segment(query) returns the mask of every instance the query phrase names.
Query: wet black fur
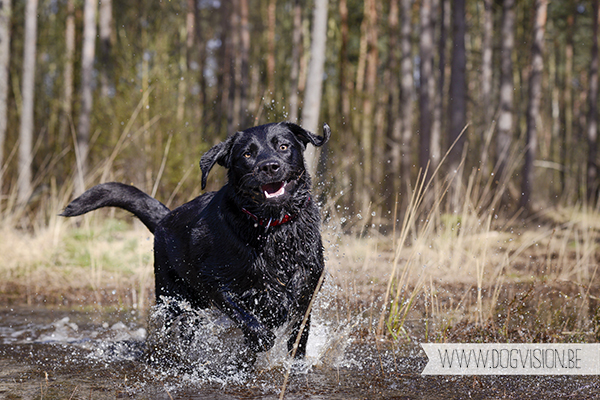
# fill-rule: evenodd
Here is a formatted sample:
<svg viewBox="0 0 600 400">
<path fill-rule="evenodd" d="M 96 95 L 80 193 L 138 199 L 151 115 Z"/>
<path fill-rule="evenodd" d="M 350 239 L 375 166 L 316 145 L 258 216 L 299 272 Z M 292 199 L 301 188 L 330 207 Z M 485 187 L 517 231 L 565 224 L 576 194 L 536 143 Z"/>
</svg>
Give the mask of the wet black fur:
<svg viewBox="0 0 600 400">
<path fill-rule="evenodd" d="M 126 209 L 138 217 L 155 236 L 154 248 L 156 292 L 157 302 L 165 295 L 188 301 L 195 307 L 206 308 L 214 305 L 226 314 L 242 329 L 249 347 L 255 351 L 266 351 L 274 345 L 274 329 L 290 322 L 294 325 L 287 346 L 291 350 L 298 334 L 300 325 L 324 267 L 319 210 L 310 194 L 311 182 L 304 163 L 303 153 L 308 143 L 321 147 L 329 138 L 331 129 L 325 124 L 321 138 L 292 123 L 285 122 L 260 126 L 236 133 L 212 148 L 201 158 L 202 188 L 206 187 L 207 175 L 216 162 L 228 169 L 228 183 L 216 192 L 208 192 L 171 211 L 157 200 L 131 186 L 113 182 L 95 186 L 70 203 L 61 215 L 77 216 L 101 207 L 112 206 Z M 265 198 L 261 185 L 279 181 L 287 182 L 285 194 L 274 199 Z M 309 328 L 307 324 L 296 355 L 300 357 L 305 354 Z M 290 221 L 276 226 L 269 226 L 263 222 L 280 220 L 286 215 L 291 217 Z M 262 225 L 241 210 L 247 210 L 262 221 Z"/>
</svg>

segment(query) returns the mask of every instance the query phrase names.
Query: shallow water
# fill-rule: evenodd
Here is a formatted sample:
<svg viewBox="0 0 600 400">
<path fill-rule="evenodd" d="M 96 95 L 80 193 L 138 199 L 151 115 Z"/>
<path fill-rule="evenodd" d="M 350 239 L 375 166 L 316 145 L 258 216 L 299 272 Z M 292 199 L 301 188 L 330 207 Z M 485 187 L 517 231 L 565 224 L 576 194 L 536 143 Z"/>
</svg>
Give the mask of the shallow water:
<svg viewBox="0 0 600 400">
<path fill-rule="evenodd" d="M 353 332 L 363 322 L 359 319 L 347 320 L 327 316 L 332 306 L 322 301 L 315 313 L 306 361 L 291 363 L 285 352 L 285 338 L 277 343 L 274 349 L 252 361 L 244 354 L 241 335 L 226 319 L 214 312 L 190 312 L 181 322 L 177 331 L 166 331 L 160 327 L 162 309 L 153 309 L 150 318 L 127 311 L 93 310 L 71 310 L 60 308 L 5 307 L 0 309 L 0 398 L 87 399 L 137 398 L 167 399 L 174 398 L 197 399 L 278 398 L 289 366 L 291 373 L 285 395 L 286 399 L 329 399 L 394 398 L 398 399 L 529 398 L 596 398 L 600 396 L 600 379 L 593 377 L 424 377 L 419 374 L 427 362 L 418 345 L 393 346 L 389 343 L 377 343 L 372 340 L 358 340 Z M 185 330 L 187 325 L 194 326 L 193 330 Z M 152 357 L 162 360 L 153 362 Z"/>
</svg>

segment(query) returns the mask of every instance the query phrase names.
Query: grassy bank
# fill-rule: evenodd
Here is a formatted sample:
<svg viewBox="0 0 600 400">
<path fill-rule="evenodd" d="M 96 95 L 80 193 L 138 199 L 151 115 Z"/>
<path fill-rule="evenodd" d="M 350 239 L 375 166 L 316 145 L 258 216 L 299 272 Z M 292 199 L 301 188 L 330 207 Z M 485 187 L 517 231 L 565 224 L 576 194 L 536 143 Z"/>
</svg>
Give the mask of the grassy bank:
<svg viewBox="0 0 600 400">
<path fill-rule="evenodd" d="M 599 312 L 600 288 L 598 281 L 600 218 L 597 211 L 579 208 L 549 209 L 526 218 L 502 219 L 491 214 L 484 218 L 467 210 L 461 215 L 444 215 L 421 221 L 420 227 L 409 229 L 397 238 L 377 234 L 375 230 L 365 238 L 359 239 L 341 235 L 334 251 L 330 250 L 329 269 L 338 284 L 351 288 L 347 301 L 354 301 L 357 307 L 371 307 L 375 310 L 370 332 L 402 340 L 426 340 L 493 342 L 538 342 L 595 341 L 599 339 Z"/>
<path fill-rule="evenodd" d="M 599 212 L 582 207 L 549 209 L 528 217 L 502 218 L 493 213 L 483 213 L 467 204 L 459 214 L 429 213 L 428 217 L 415 210 L 397 218 L 405 223 L 397 230 L 383 234 L 381 230 L 386 221 L 374 212 L 367 219 L 328 212 L 323 234 L 326 249 L 328 278 L 336 287 L 336 299 L 350 315 L 363 315 L 368 321 L 356 334 L 365 337 L 381 336 L 402 341 L 533 341 L 554 342 L 598 340 L 600 286 L 598 282 L 600 218 Z M 112 305 L 146 310 L 153 301 L 152 234 L 125 212 L 103 210 L 75 219 L 53 218 L 26 231 L 7 219 L 1 226 L 0 257 L 0 301 L 4 304 L 49 304 L 105 306 Z M 360 229 L 351 228 L 352 219 Z"/>
<path fill-rule="evenodd" d="M 117 219 L 110 212 L 87 216 L 74 220 L 55 218 L 48 226 L 31 231 L 3 226 L 0 244 L 0 302 L 7 304 L 53 304 L 74 305 L 81 304 L 102 306 L 107 305 L 119 305 L 136 308 L 148 307 L 153 298 L 152 235 L 140 224 L 132 223 L 131 218 L 120 212 Z"/>
</svg>

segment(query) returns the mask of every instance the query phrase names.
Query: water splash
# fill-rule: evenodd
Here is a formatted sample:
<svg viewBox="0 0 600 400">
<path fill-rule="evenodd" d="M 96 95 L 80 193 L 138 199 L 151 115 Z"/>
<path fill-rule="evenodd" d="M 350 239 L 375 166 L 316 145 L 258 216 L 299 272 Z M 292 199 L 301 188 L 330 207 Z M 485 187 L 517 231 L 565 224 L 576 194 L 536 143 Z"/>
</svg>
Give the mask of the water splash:
<svg viewBox="0 0 600 400">
<path fill-rule="evenodd" d="M 0 342 L 10 346 L 12 352 L 27 352 L 33 345 L 39 355 L 38 364 L 48 368 L 75 368 L 82 371 L 97 367 L 123 372 L 125 379 L 121 384 L 127 392 L 142 393 L 157 385 L 171 393 L 184 392 L 193 388 L 210 391 L 224 386 L 263 393 L 278 393 L 287 369 L 292 370 L 292 381 L 296 383 L 317 377 L 339 365 L 343 367 L 347 347 L 352 343 L 351 336 L 361 318 L 340 317 L 350 315 L 338 299 L 339 289 L 327 279 L 314 305 L 306 358 L 302 360 L 292 360 L 287 349 L 290 327 L 284 326 L 276 331 L 277 341 L 269 352 L 255 354 L 246 347 L 242 332 L 231 320 L 216 309 L 198 310 L 186 303 L 173 300 L 166 301 L 152 308 L 147 319 L 131 318 L 127 312 L 115 313 L 95 311 L 87 312 L 40 310 L 7 311 L 1 315 Z M 48 359 L 59 353 L 63 354 L 62 364 L 48 365 Z M 176 305 L 182 312 L 173 320 L 169 309 Z"/>
<path fill-rule="evenodd" d="M 188 302 L 171 299 L 164 299 L 162 303 L 154 307 L 151 313 L 148 325 L 149 333 L 146 345 L 147 351 L 146 357 L 151 365 L 165 375 L 183 375 L 185 380 L 199 380 L 203 378 L 208 381 L 217 381 L 225 383 L 229 380 L 236 380 L 243 379 L 244 372 L 250 369 L 254 362 L 254 357 L 244 344 L 244 338 L 239 329 L 224 315 L 215 309 L 201 310 L 192 308 Z M 177 307 L 180 311 L 176 318 L 172 317 L 172 307 Z"/>
<path fill-rule="evenodd" d="M 231 382 L 240 384 L 254 380 L 255 375 L 269 371 L 279 373 L 290 367 L 294 373 L 308 373 L 313 367 L 325 365 L 331 367 L 339 364 L 343 359 L 345 349 L 351 341 L 349 337 L 352 331 L 360 321 L 359 317 L 351 321 L 331 318 L 331 313 L 335 313 L 335 287 L 329 284 L 324 286 L 316 301 L 312 316 L 312 322 L 305 360 L 292 360 L 288 353 L 287 342 L 290 334 L 291 326 L 280 327 L 275 333 L 277 338 L 274 346 L 267 352 L 255 354 L 245 345 L 243 333 L 229 318 L 216 309 L 202 310 L 195 309 L 186 302 L 169 299 L 153 308 L 148 324 L 147 355 L 151 365 L 165 375 L 180 376 L 183 382 L 199 384 L 206 382 L 226 384 Z M 181 312 L 174 320 L 170 320 L 172 307 L 177 307 Z"/>
</svg>

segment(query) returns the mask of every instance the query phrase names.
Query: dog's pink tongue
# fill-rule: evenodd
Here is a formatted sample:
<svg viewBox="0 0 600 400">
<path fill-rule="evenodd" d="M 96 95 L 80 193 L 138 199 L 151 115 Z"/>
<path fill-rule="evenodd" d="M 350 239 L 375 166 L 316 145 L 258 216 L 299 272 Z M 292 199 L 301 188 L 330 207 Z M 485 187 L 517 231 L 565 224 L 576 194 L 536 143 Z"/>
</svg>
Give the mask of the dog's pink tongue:
<svg viewBox="0 0 600 400">
<path fill-rule="evenodd" d="M 263 191 L 266 198 L 272 198 L 280 196 L 284 194 L 285 193 L 284 182 L 276 182 L 272 183 L 266 184 L 261 187 Z"/>
</svg>

